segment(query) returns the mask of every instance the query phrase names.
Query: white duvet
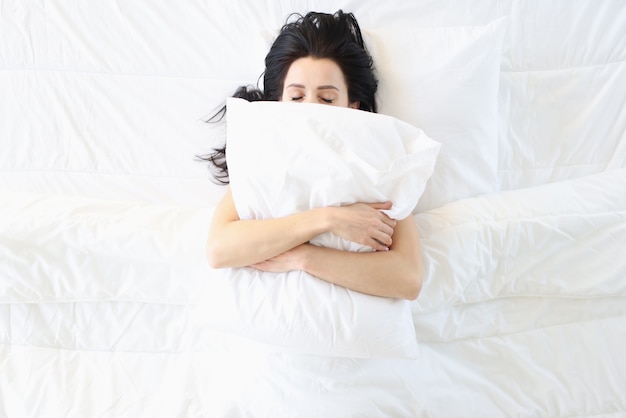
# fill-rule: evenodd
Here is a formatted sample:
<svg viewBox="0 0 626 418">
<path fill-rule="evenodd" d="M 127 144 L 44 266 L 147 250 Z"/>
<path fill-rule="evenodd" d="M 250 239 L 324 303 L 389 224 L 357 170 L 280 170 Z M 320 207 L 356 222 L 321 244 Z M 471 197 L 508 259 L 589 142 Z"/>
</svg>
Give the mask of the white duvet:
<svg viewBox="0 0 626 418">
<path fill-rule="evenodd" d="M 5 0 L 0 5 L 0 417 L 465 417 L 623 417 L 626 413 L 626 171 L 626 36 L 626 11 L 621 0 L 499 0 L 383 2 L 369 1 L 253 3 L 241 0 L 192 0 L 176 4 L 148 2 L 29 2 Z M 314 9 L 332 11 L 341 7 L 357 16 L 380 77 L 380 112 L 411 123 L 442 145 L 416 214 L 426 272 L 419 300 L 405 304 L 403 327 L 383 317 L 367 330 L 408 340 L 419 349 L 416 358 L 315 355 L 216 327 L 225 311 L 211 312 L 220 275 L 205 264 L 204 249 L 211 214 L 224 189 L 210 183 L 207 167 L 193 158 L 224 142 L 224 127 L 202 122 L 238 85 L 255 83 L 263 69 L 268 33 L 276 33 L 290 12 Z M 274 294 L 257 305 L 267 311 L 290 295 Z"/>
<path fill-rule="evenodd" d="M 626 287 L 618 260 L 626 246 L 626 202 L 624 169 L 529 189 L 463 200 L 417 216 L 427 268 L 423 292 L 411 309 L 421 356 L 415 360 L 329 358 L 268 350 L 263 346 L 216 333 L 201 307 L 215 272 L 210 272 L 197 248 L 207 228 L 207 212 L 199 209 L 68 198 L 3 191 L 1 252 L 3 259 L 0 274 L 15 280 L 3 281 L 2 302 L 0 388 L 6 396 L 2 413 L 17 417 L 30 404 L 27 415 L 50 414 L 60 416 L 80 410 L 122 416 L 148 415 L 164 402 L 177 414 L 184 407 L 201 413 L 236 410 L 245 416 L 281 411 L 283 415 L 320 416 L 331 410 L 345 410 L 348 417 L 371 413 L 373 407 L 390 416 L 427 416 L 430 409 L 454 416 L 470 411 L 498 415 L 514 410 L 526 415 L 568 416 L 579 410 L 619 411 L 624 379 L 613 371 L 626 369 L 620 347 L 626 344 L 626 334 L 618 332 L 626 316 Z M 360 399 L 366 393 L 368 402 L 345 404 L 346 399 Z M 451 389 L 463 402 L 448 402 Z M 333 396 L 318 397 L 331 384 Z M 56 402 L 57 397 L 73 400 L 68 404 Z M 103 258 L 124 263 L 97 263 Z M 562 351 L 563 344 L 580 349 Z M 280 406 L 266 400 L 281 398 Z M 82 271 L 80 276 L 71 273 L 75 267 Z M 552 402 L 556 390 L 560 403 Z M 51 241 L 49 235 L 65 237 Z M 427 382 L 415 376 L 428 376 Z"/>
</svg>

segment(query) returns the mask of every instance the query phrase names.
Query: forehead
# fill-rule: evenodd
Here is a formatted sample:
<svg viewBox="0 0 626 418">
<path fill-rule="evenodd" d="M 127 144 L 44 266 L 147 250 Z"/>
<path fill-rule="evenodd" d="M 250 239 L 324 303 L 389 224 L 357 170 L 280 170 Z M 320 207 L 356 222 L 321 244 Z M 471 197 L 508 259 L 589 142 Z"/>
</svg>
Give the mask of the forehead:
<svg viewBox="0 0 626 418">
<path fill-rule="evenodd" d="M 325 84 L 340 84 L 336 87 L 345 87 L 345 83 L 344 76 L 339 66 L 333 61 L 329 59 L 320 59 L 308 57 L 298 59 L 292 63 L 287 73 L 285 80 L 285 84 L 289 84 L 293 82 L 300 84 L 318 83 Z"/>
</svg>

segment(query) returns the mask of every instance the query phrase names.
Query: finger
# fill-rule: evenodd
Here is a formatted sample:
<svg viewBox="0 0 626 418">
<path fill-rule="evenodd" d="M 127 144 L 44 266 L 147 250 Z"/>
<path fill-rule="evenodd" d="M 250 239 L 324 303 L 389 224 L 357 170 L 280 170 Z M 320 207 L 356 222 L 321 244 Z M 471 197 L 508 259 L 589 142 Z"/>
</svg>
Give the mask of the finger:
<svg viewBox="0 0 626 418">
<path fill-rule="evenodd" d="M 373 244 L 370 244 L 370 247 L 374 248 L 377 251 L 388 251 L 389 249 L 389 247 L 383 244 L 379 241 L 375 239 L 372 239 Z"/>
<path fill-rule="evenodd" d="M 381 231 L 377 231 L 375 235 L 372 236 L 373 239 L 385 246 L 389 246 L 392 244 L 392 240 L 391 235 L 385 233 Z"/>
<path fill-rule="evenodd" d="M 369 203 L 368 205 L 373 208 L 379 210 L 386 210 L 391 209 L 392 205 L 392 202 L 388 201 L 386 202 Z"/>
<path fill-rule="evenodd" d="M 259 263 L 252 264 L 247 267 L 256 268 L 254 269 L 262 270 L 263 262 L 259 262 Z"/>
<path fill-rule="evenodd" d="M 269 259 L 264 261 L 261 261 L 254 264 L 248 266 L 259 270 L 265 270 L 269 267 L 270 263 Z"/>
<path fill-rule="evenodd" d="M 398 222 L 394 219 L 390 218 L 387 215 L 380 213 L 384 216 L 380 219 L 383 223 L 383 230 L 387 232 L 391 235 L 393 234 L 393 230 Z"/>
<path fill-rule="evenodd" d="M 380 229 L 377 230 L 373 232 L 372 237 L 372 238 L 376 239 L 380 241 L 384 244 L 386 245 L 390 245 L 391 243 L 391 238 L 393 235 L 393 228 L 390 227 L 386 225 L 381 225 Z"/>
</svg>

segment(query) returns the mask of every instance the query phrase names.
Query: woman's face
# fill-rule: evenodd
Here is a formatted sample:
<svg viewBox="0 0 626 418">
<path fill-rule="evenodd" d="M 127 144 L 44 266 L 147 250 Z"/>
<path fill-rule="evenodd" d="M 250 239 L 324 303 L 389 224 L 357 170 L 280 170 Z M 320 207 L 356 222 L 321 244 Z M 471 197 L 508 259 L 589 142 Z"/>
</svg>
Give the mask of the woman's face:
<svg viewBox="0 0 626 418">
<path fill-rule="evenodd" d="M 349 102 L 348 91 L 344 76 L 339 66 L 332 60 L 323 58 L 319 59 L 311 57 L 306 57 L 295 60 L 291 65 L 286 75 L 283 87 L 283 93 L 280 100 L 285 102 L 316 103 L 342 107 L 346 107 L 359 108 L 359 102 Z"/>
</svg>

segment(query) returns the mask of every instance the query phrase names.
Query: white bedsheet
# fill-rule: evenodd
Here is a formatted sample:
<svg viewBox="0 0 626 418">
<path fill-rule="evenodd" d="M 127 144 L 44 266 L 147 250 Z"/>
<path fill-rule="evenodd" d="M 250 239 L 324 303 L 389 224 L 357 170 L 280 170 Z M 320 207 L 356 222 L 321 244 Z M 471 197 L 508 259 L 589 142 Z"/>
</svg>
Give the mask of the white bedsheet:
<svg viewBox="0 0 626 418">
<path fill-rule="evenodd" d="M 626 10 L 622 0 L 423 0 L 401 3 L 373 1 L 304 1 L 257 3 L 243 1 L 133 2 L 66 2 L 5 0 L 0 2 L 0 417 L 85 417 L 464 417 L 468 416 L 619 417 L 626 416 L 626 82 Z M 471 115 L 489 115 L 478 122 L 490 133 L 495 179 L 489 194 L 477 195 L 457 184 L 438 197 L 446 203 L 417 214 L 426 268 L 421 297 L 410 305 L 420 354 L 417 359 L 343 358 L 284 351 L 217 331 L 205 315 L 215 273 L 205 264 L 204 246 L 211 214 L 224 189 L 210 182 L 207 168 L 193 159 L 224 140 L 223 127 L 204 124 L 203 119 L 241 84 L 255 83 L 263 68 L 268 38 L 292 11 L 353 11 L 368 34 L 419 28 L 440 43 L 507 17 L 500 62 L 473 60 L 476 71 L 447 71 L 460 76 L 444 86 L 464 86 L 463 103 L 476 103 Z M 476 96 L 477 75 L 499 73 L 497 101 Z M 470 168 L 476 146 L 450 156 L 452 168 Z M 408 48 L 406 56 L 396 56 L 396 65 L 419 64 Z M 433 75 L 432 89 L 445 82 Z M 466 115 L 454 114 L 451 120 L 461 123 Z"/>
</svg>

